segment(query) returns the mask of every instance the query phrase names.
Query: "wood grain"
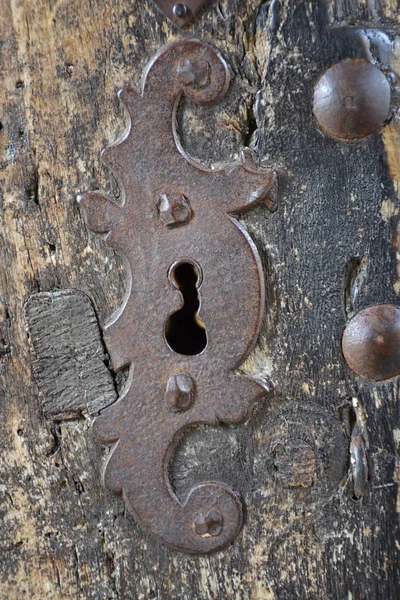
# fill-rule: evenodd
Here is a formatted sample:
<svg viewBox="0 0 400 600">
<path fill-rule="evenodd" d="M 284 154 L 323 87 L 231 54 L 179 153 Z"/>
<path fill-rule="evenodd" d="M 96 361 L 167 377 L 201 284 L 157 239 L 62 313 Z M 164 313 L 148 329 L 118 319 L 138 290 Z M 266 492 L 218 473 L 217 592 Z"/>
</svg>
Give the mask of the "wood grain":
<svg viewBox="0 0 400 600">
<path fill-rule="evenodd" d="M 116 400 L 117 395 L 113 378 L 107 366 L 108 360 L 101 339 L 97 319 L 89 298 L 76 290 L 62 290 L 64 291 L 43 292 L 32 295 L 25 304 L 25 316 L 34 358 L 32 365 L 34 378 L 38 386 L 44 416 L 55 421 L 77 419 L 83 416 L 89 417 L 97 414 Z"/>
<path fill-rule="evenodd" d="M 340 335 L 349 311 L 380 302 L 398 302 L 398 261 L 392 248 L 398 213 L 398 139 L 390 128 L 355 143 L 336 142 L 321 132 L 312 115 L 312 89 L 321 73 L 338 60 L 370 54 L 388 73 L 399 68 L 390 62 L 394 46 L 384 42 L 385 56 L 363 34 L 349 39 L 338 26 L 357 25 L 400 30 L 399 5 L 395 0 L 333 0 L 329 2 L 225 0 L 207 6 L 184 33 L 162 16 L 150 0 L 3 0 L 0 13 L 0 183 L 0 514 L 0 597 L 123 599 L 270 600 L 360 598 L 398 598 L 399 585 L 398 498 L 400 429 L 397 380 L 378 384 L 358 381 L 347 372 L 340 354 Z M 107 452 L 92 440 L 91 417 L 56 423 L 44 416 L 32 370 L 32 356 L 24 318 L 24 304 L 33 294 L 72 289 L 89 296 L 101 323 L 122 301 L 125 277 L 122 261 L 100 240 L 86 231 L 76 203 L 76 194 L 99 188 L 118 197 L 119 191 L 113 177 L 100 163 L 100 150 L 117 139 L 127 122 L 115 92 L 124 84 L 138 85 L 143 67 L 161 45 L 184 36 L 197 37 L 218 47 L 232 68 L 233 83 L 222 104 L 202 109 L 184 104 L 180 113 L 183 142 L 189 153 L 206 164 L 219 164 L 236 157 L 242 145 L 252 143 L 262 163 L 278 167 L 279 178 L 278 210 L 272 215 L 261 208 L 241 218 L 260 250 L 266 275 L 267 307 L 259 343 L 243 369 L 267 378 L 275 387 L 249 423 L 239 428 L 196 429 L 183 440 L 170 471 L 176 491 L 183 496 L 194 482 L 210 478 L 228 482 L 243 494 L 248 510 L 244 531 L 232 547 L 209 557 L 189 557 L 169 551 L 147 536 L 125 511 L 124 502 L 105 493 L 100 484 L 101 459 Z M 353 397 L 359 398 L 368 434 L 370 478 L 362 501 L 354 501 L 348 468 L 350 427 L 340 406 Z M 288 468 L 287 451 L 307 447 L 300 471 Z M 313 485 L 298 485 L 300 472 L 315 461 Z"/>
</svg>

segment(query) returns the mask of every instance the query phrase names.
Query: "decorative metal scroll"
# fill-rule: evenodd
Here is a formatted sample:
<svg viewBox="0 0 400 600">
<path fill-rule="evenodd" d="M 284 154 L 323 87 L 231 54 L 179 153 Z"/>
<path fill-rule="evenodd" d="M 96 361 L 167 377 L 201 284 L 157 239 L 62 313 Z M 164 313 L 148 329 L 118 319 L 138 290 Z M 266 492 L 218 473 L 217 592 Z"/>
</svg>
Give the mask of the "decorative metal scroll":
<svg viewBox="0 0 400 600">
<path fill-rule="evenodd" d="M 243 152 L 241 164 L 227 170 L 214 171 L 203 168 L 186 155 L 178 140 L 175 117 L 179 101 L 183 94 L 199 106 L 215 103 L 225 94 L 229 83 L 228 69 L 222 57 L 211 47 L 197 41 L 181 41 L 162 49 L 145 70 L 141 94 L 131 88 L 123 89 L 120 96 L 131 117 L 131 125 L 124 138 L 104 152 L 104 159 L 115 175 L 123 193 L 121 206 L 99 193 L 88 193 L 79 198 L 89 229 L 104 235 L 108 243 L 125 257 L 130 271 L 127 293 L 122 306 L 105 327 L 105 340 L 116 371 L 130 365 L 129 386 L 117 402 L 101 413 L 94 425 L 99 440 L 113 447 L 103 475 L 106 488 L 116 494 L 122 494 L 129 510 L 148 531 L 173 548 L 192 553 L 204 553 L 220 549 L 234 539 L 242 526 L 243 506 L 238 494 L 221 482 L 204 482 L 193 487 L 186 499 L 178 498 L 170 483 L 168 468 L 176 444 L 187 428 L 197 424 L 217 425 L 221 423 L 240 424 L 249 418 L 255 400 L 265 394 L 265 385 L 235 372 L 253 348 L 259 331 L 264 302 L 264 284 L 260 260 L 254 244 L 234 216 L 261 202 L 273 210 L 271 197 L 276 181 L 275 173 L 257 168 L 248 149 Z"/>
</svg>

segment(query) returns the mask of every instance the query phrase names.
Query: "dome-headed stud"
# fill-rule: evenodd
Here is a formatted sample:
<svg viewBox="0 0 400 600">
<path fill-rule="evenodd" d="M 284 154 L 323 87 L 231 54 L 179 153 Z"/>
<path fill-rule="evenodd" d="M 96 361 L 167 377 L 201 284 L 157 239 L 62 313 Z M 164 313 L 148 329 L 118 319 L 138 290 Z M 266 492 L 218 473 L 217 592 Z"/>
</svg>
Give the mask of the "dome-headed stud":
<svg viewBox="0 0 400 600">
<path fill-rule="evenodd" d="M 333 66 L 326 71 L 319 80 L 314 91 L 313 111 L 322 129 L 335 138 L 351 140 L 364 137 L 381 127 L 388 117 L 390 106 L 390 87 L 387 79 L 380 69 L 365 60 L 354 59 L 343 61 Z"/>
<path fill-rule="evenodd" d="M 363 378 L 375 381 L 386 380 L 400 375 L 400 309 L 393 305 L 386 304 L 372 306 L 360 311 L 349 321 L 344 330 L 342 340 L 342 348 L 344 357 L 350 369 Z"/>
<path fill-rule="evenodd" d="M 175 17 L 179 19 L 183 19 L 186 16 L 188 12 L 188 8 L 186 4 L 182 3 L 178 3 L 174 5 L 172 10 Z"/>
</svg>

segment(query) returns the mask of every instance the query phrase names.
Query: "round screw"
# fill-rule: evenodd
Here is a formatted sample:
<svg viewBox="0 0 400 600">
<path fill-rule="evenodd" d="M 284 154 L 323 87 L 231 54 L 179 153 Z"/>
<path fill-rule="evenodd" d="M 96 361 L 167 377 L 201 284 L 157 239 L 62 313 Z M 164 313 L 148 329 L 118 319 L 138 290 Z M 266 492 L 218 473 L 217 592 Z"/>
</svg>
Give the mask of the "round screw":
<svg viewBox="0 0 400 600">
<path fill-rule="evenodd" d="M 222 531 L 223 525 L 223 517 L 221 513 L 217 510 L 211 510 L 205 515 L 202 513 L 198 513 L 194 516 L 193 525 L 193 529 L 196 534 L 201 537 L 216 537 L 220 535 Z"/>
<path fill-rule="evenodd" d="M 343 139 L 355 139 L 364 137 L 381 127 L 388 116 L 390 105 L 390 87 L 387 79 L 379 68 L 364 60 L 356 59 L 343 61 L 333 66 L 325 72 L 319 80 L 314 91 L 313 111 L 321 127 L 333 137 Z"/>
<path fill-rule="evenodd" d="M 344 357 L 350 369 L 363 378 L 375 381 L 386 380 L 400 375 L 400 309 L 393 305 L 386 304 L 372 306 L 360 311 L 349 321 L 344 330 L 342 340 L 342 349 Z"/>
<path fill-rule="evenodd" d="M 188 11 L 188 7 L 184 4 L 182 3 L 178 3 L 174 5 L 172 10 L 175 17 L 179 19 L 182 19 L 187 15 Z"/>
</svg>

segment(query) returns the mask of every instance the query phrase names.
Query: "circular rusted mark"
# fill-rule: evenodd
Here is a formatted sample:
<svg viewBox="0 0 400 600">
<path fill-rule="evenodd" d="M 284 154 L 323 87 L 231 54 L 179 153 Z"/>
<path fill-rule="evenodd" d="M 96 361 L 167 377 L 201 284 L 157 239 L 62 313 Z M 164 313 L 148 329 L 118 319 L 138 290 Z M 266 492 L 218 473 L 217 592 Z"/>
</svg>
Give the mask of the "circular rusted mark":
<svg viewBox="0 0 400 600">
<path fill-rule="evenodd" d="M 321 127 L 335 138 L 351 140 L 365 137 L 382 126 L 389 114 L 390 102 L 390 89 L 389 82 L 379 68 L 364 60 L 354 59 L 340 62 L 327 70 L 318 81 L 314 91 L 313 111 Z"/>
<path fill-rule="evenodd" d="M 400 375 L 400 309 L 390 304 L 381 304 L 366 308 L 357 313 L 348 323 L 343 331 L 342 342 L 342 349 L 345 360 L 350 369 L 363 378 L 375 381 L 386 380 Z"/>
</svg>

